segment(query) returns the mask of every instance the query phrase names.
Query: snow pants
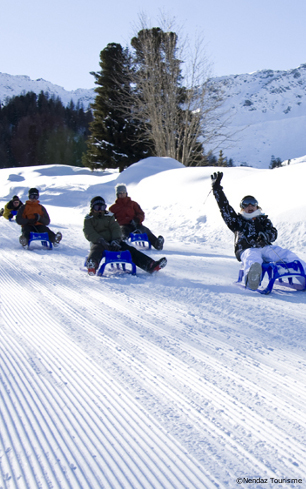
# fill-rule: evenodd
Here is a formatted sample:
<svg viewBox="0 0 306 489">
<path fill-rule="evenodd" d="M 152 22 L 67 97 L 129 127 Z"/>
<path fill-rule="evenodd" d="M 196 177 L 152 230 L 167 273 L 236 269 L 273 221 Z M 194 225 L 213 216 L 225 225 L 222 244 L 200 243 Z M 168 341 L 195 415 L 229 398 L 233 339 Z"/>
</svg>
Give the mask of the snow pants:
<svg viewBox="0 0 306 489">
<path fill-rule="evenodd" d="M 37 225 L 37 226 L 29 224 L 27 224 L 22 226 L 22 233 L 29 241 L 30 233 L 31 232 L 39 233 L 43 233 L 47 232 L 49 237 L 50 242 L 53 243 L 55 242 L 55 233 L 52 231 L 46 226 L 41 224 L 42 225 Z"/>
<path fill-rule="evenodd" d="M 134 247 L 129 245 L 126 242 L 122 241 L 120 242 L 121 248 L 120 252 L 126 250 L 130 251 L 133 263 L 138 267 L 144 270 L 144 271 L 148 271 L 152 262 L 155 262 L 151 258 L 146 255 L 138 250 Z M 102 259 L 105 248 L 104 246 L 98 243 L 97 244 L 91 243 L 91 247 L 90 252 L 88 257 L 88 261 L 91 260 L 99 264 Z"/>
<path fill-rule="evenodd" d="M 245 278 L 252 264 L 256 262 L 260 264 L 264 263 L 277 262 L 282 261 L 286 263 L 296 260 L 300 261 L 306 274 L 306 263 L 302 260 L 294 253 L 289 250 L 273 245 L 269 245 L 262 248 L 249 248 L 243 251 L 241 255 L 241 260 L 243 265 L 244 273 Z"/>
</svg>

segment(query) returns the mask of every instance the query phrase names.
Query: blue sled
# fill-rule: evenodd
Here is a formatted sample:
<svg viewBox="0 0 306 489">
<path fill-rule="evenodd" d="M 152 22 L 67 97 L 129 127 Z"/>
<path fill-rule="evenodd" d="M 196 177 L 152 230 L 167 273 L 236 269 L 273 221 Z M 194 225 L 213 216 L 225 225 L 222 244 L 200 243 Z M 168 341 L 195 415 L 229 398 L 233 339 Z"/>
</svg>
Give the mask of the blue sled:
<svg viewBox="0 0 306 489">
<path fill-rule="evenodd" d="M 136 266 L 132 260 L 131 254 L 128 250 L 124 251 L 119 251 L 117 252 L 104 250 L 102 258 L 103 263 L 98 270 L 97 275 L 102 276 L 106 267 L 106 266 L 110 266 L 112 271 L 122 271 L 127 273 L 131 273 L 132 275 L 136 275 Z M 86 266 L 88 257 L 86 257 L 85 261 L 84 266 Z"/>
<path fill-rule="evenodd" d="M 51 249 L 50 250 L 54 247 L 53 246 L 50 240 L 47 232 L 42 233 L 32 232 L 31 231 L 28 243 L 28 249 L 30 246 L 31 242 L 36 241 L 41 241 L 42 246 L 47 249 Z"/>
<path fill-rule="evenodd" d="M 300 262 L 300 261 L 296 260 L 288 263 L 281 262 L 277 262 L 263 263 L 262 268 L 261 285 L 266 273 L 268 276 L 269 282 L 267 286 L 263 289 L 257 289 L 258 292 L 262 294 L 269 294 L 272 290 L 275 282 L 283 286 L 291 288 L 297 290 L 306 290 L 306 276 L 303 267 Z M 244 270 L 240 269 L 237 283 L 241 283 L 243 279 L 244 275 Z M 294 283 L 293 280 L 294 277 L 303 278 L 302 283 Z"/>
<path fill-rule="evenodd" d="M 137 247 L 148 249 L 151 249 L 151 244 L 146 233 L 130 233 L 129 239 L 128 240 L 130 244 L 134 244 Z"/>
<path fill-rule="evenodd" d="M 12 209 L 11 214 L 13 217 L 11 217 L 10 216 L 9 221 L 13 221 L 15 215 L 16 216 L 17 215 L 17 211 L 13 210 Z"/>
</svg>

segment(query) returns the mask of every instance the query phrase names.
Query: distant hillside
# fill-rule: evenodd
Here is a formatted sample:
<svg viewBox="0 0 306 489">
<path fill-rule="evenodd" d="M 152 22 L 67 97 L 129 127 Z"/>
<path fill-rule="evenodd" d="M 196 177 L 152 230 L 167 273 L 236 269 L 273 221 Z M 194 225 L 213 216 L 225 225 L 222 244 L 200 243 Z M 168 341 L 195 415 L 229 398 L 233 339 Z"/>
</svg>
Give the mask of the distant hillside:
<svg viewBox="0 0 306 489">
<path fill-rule="evenodd" d="M 64 105 L 68 105 L 71 100 L 76 104 L 78 101 L 83 104 L 84 109 L 87 109 L 90 103 L 94 101 L 95 94 L 93 89 L 79 89 L 72 91 L 68 91 L 61 87 L 43 79 L 31 80 L 30 77 L 22 75 L 15 76 L 3 73 L 0 73 L 0 103 L 5 103 L 6 99 L 31 91 L 38 94 L 42 91 L 59 97 Z"/>
<path fill-rule="evenodd" d="M 227 114 L 223 117 L 230 118 L 230 128 L 236 134 L 234 143 L 221 145 L 225 156 L 233 159 L 235 165 L 247 164 L 259 168 L 268 168 L 272 155 L 283 160 L 301 157 L 306 154 L 306 140 L 305 136 L 306 118 L 306 63 L 297 68 L 285 71 L 264 70 L 249 74 L 218 77 L 211 79 L 223 89 L 225 102 L 222 110 Z M 66 106 L 72 99 L 76 104 L 79 100 L 86 109 L 94 99 L 94 89 L 81 89 L 70 91 L 42 79 L 32 80 L 27 76 L 16 76 L 0 73 L 0 102 L 5 103 L 6 98 L 30 91 L 37 93 L 42 91 L 59 96 Z M 206 151 L 212 149 L 217 157 L 219 149 L 206 147 Z"/>
<path fill-rule="evenodd" d="M 224 155 L 233 158 L 235 166 L 245 163 L 260 168 L 268 168 L 272 155 L 279 157 L 283 160 L 300 157 L 306 154 L 306 140 L 305 136 L 306 120 L 306 63 L 298 68 L 286 71 L 263 70 L 250 74 L 227 76 L 212 79 L 224 90 L 225 101 L 223 109 L 226 113 L 226 117 L 231 117 L 231 129 L 238 132 L 236 136 L 237 141 L 230 149 L 224 145 Z"/>
</svg>

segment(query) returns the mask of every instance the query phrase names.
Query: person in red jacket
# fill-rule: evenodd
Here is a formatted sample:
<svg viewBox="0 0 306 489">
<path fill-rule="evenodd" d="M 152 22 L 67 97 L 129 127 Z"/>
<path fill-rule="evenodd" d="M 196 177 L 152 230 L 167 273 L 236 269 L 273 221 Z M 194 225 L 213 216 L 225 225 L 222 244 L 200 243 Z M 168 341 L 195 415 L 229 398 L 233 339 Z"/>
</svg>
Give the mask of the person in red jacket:
<svg viewBox="0 0 306 489">
<path fill-rule="evenodd" d="M 62 234 L 58 231 L 56 234 L 47 227 L 50 223 L 50 218 L 46 209 L 39 202 L 39 191 L 35 188 L 31 188 L 29 191 L 29 199 L 20 207 L 16 216 L 16 223 L 22 226 L 22 234 L 19 239 L 20 244 L 25 248 L 28 244 L 30 232 L 35 232 L 42 233 L 47 232 L 51 243 L 55 245 L 59 244 L 62 238 Z"/>
<path fill-rule="evenodd" d="M 125 184 L 119 184 L 115 187 L 117 199 L 114 204 L 109 207 L 109 211 L 113 213 L 122 230 L 122 239 L 128 239 L 132 232 L 146 233 L 149 241 L 154 248 L 158 250 L 163 250 L 164 238 L 161 236 L 156 237 L 151 231 L 151 230 L 142 224 L 145 218 L 144 212 L 137 202 L 133 201 L 127 194 L 127 189 Z"/>
</svg>

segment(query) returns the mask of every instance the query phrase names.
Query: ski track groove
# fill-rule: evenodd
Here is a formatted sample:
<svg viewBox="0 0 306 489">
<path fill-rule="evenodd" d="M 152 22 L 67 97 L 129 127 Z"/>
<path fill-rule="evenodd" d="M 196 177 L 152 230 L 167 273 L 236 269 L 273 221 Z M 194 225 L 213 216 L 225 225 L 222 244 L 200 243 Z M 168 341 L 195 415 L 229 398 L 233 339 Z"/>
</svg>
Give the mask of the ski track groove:
<svg viewBox="0 0 306 489">
<path fill-rule="evenodd" d="M 167 476 L 168 478 L 172 479 L 172 483 L 171 487 L 180 487 L 180 482 L 177 480 L 175 480 L 175 477 L 170 476 L 169 469 L 168 467 Z M 181 473 L 182 480 L 183 479 L 185 479 L 186 483 L 187 484 L 191 483 L 190 482 L 190 479 L 188 482 L 188 476 L 186 479 L 186 475 L 183 474 L 185 473 Z M 159 485 L 158 487 L 166 487 L 167 483 L 167 481 L 165 478 L 164 483 L 160 480 L 159 479 L 159 484 L 162 483 L 162 486 Z M 31 329 L 31 320 L 26 326 L 26 330 L 29 329 Z M 167 454 L 163 453 L 163 458 L 167 456 L 165 455 Z M 146 479 L 148 476 L 148 474 L 146 474 Z M 197 484 L 194 480 L 193 483 Z M 134 485 L 130 487 L 136 487 Z M 152 487 L 157 487 L 153 485 L 152 485 Z M 184 485 L 181 487 L 185 487 L 186 486 Z M 186 485 L 187 488 L 188 486 L 188 485 Z M 30 284 L 29 284 L 30 286 L 32 285 Z M 177 456 L 177 455 L 178 454 L 174 455 Z M 154 464 L 154 466 L 153 469 L 155 466 Z M 194 478 L 195 480 L 195 475 Z M 143 486 L 138 486 L 141 487 Z"/>
<path fill-rule="evenodd" d="M 295 447 L 292 447 L 292 437 L 285 440 L 283 432 L 261 416 L 202 377 L 199 381 L 199 372 L 185 362 L 175 358 L 171 350 L 167 351 L 165 346 L 157 343 L 156 336 L 173 342 L 170 346 L 190 355 L 200 368 L 200 363 L 216 369 L 216 361 L 195 346 L 195 340 L 201 345 L 207 343 L 207 335 L 201 332 L 188 332 L 189 340 L 184 343 L 180 337 L 173 340 L 173 333 L 178 330 L 181 335 L 186 327 L 182 321 L 182 315 L 173 308 L 179 304 L 168 299 L 168 308 L 164 313 L 164 302 L 155 295 L 143 314 L 149 313 L 151 319 L 147 320 L 130 310 L 137 302 L 148 303 L 148 295 L 138 289 L 137 301 L 133 298 L 125 305 L 126 298 L 122 295 L 122 302 L 112 290 L 112 284 L 108 285 L 106 279 L 101 285 L 96 283 L 97 289 L 92 290 L 93 280 L 86 277 L 81 282 L 83 289 L 81 293 L 83 314 L 76 310 L 80 302 L 80 295 L 75 296 L 70 289 L 77 291 L 81 284 L 76 280 L 71 279 L 72 289 L 57 284 L 53 294 L 52 289 L 54 282 L 47 277 L 41 276 L 39 282 L 33 278 L 33 264 L 30 258 L 21 271 L 15 265 L 15 272 L 19 279 L 21 274 L 27 280 L 31 289 L 30 298 L 42 296 L 47 302 L 46 311 L 52 319 L 51 308 L 56 316 L 58 309 L 64 318 L 66 330 L 73 332 L 73 327 L 68 324 L 76 325 L 74 333 L 74 340 L 82 344 L 84 340 L 89 352 L 102 346 L 105 350 L 109 349 L 116 360 L 116 364 L 121 368 L 132 369 L 134 375 L 143 379 L 143 383 L 153 390 L 158 386 L 159 396 L 168 398 L 185 414 L 209 434 L 213 433 L 215 438 L 222 438 L 224 445 L 231 447 L 233 457 L 239 453 L 245 463 L 247 459 L 254 468 L 267 472 L 268 468 L 263 462 L 248 452 L 243 445 L 243 440 L 233 440 L 227 435 L 225 426 L 218 427 L 221 418 L 212 421 L 203 419 L 198 411 L 200 407 L 196 399 L 191 402 L 182 391 L 178 393 L 179 386 L 172 378 L 173 384 L 162 378 L 166 375 L 165 367 L 170 361 L 191 392 L 200 395 L 214 407 L 215 413 L 223 410 L 222 418 L 228 418 L 230 426 L 237 423 L 237 414 L 239 413 L 242 427 L 259 440 L 268 438 L 271 445 L 276 445 L 278 451 L 286 460 L 291 471 L 295 466 L 288 463 L 289 458 L 299 461 L 300 469 L 305 463 L 305 449 L 295 440 Z M 270 386 L 277 378 L 277 385 L 300 395 L 304 391 L 298 386 L 286 386 L 287 379 L 273 373 L 273 368 L 261 363 L 262 375 L 270 378 Z M 217 369 L 236 383 L 243 381 L 250 391 L 256 392 L 256 384 L 225 368 L 219 360 Z M 49 358 L 50 366 L 54 361 L 54 357 L 59 357 L 58 345 L 54 343 L 53 351 L 45 352 L 44 360 Z M 64 339 L 63 328 L 57 322 L 52 321 L 52 331 Z M 290 415 L 292 420 L 301 423 L 302 417 L 297 408 L 293 411 L 291 407 Z M 221 348 L 225 352 L 224 342 L 209 337 L 213 348 Z M 88 317 L 88 310 L 98 300 L 103 302 L 103 307 L 93 309 L 94 314 Z M 15 287 L 15 281 L 8 274 L 4 279 L 5 287 Z M 115 307 L 122 315 L 122 320 L 114 319 L 110 311 Z M 92 413 L 86 412 L 86 399 L 83 397 L 83 408 L 85 413 L 83 424 Z M 238 352 L 230 352 L 226 344 L 226 355 L 234 360 Z M 150 331 L 150 341 L 141 337 L 141 331 Z M 273 403 L 280 400 L 277 396 L 269 393 L 269 402 Z M 135 352 L 145 358 L 147 363 L 138 361 Z M 171 316 L 171 330 L 166 328 L 166 320 Z M 7 311 L 7 325 L 12 318 L 12 312 Z M 103 328 L 104 333 L 98 329 L 98 324 L 111 325 Z M 284 414 L 288 408 L 286 402 L 281 402 Z M 45 338 L 34 338 L 38 349 L 39 343 Z M 71 393 L 69 399 L 75 407 L 76 401 Z M 31 323 L 27 322 L 25 330 L 31 331 Z M 154 365 L 158 380 L 152 373 Z M 252 362 L 248 358 L 249 368 L 252 368 Z M 87 379 L 93 382 L 88 371 Z M 215 315 L 216 324 L 221 324 L 217 319 L 217 314 Z M 97 287 L 103 287 L 103 295 Z M 137 329 L 132 323 L 141 325 Z M 76 393 L 80 396 L 84 392 L 79 391 Z M 21 313 L 16 310 L 16 318 Z M 98 343 L 93 348 L 93 340 Z M 167 376 L 175 376 L 169 372 Z M 84 378 L 82 386 L 86 386 Z M 30 277 L 27 270 L 32 272 Z M 116 410 L 116 403 L 112 408 Z M 91 289 L 91 295 L 87 294 Z M 78 339 L 77 334 L 82 335 Z"/>
<path fill-rule="evenodd" d="M 136 485 L 134 486 L 134 485 L 130 487 L 138 487 Z M 114 410 L 116 407 L 117 406 L 114 406 Z M 176 485 L 172 486 L 175 487 L 176 487 Z M 151 487 L 155 487 L 157 486 L 153 486 Z M 163 455 L 165 455 L 164 453 Z M 159 482 L 161 482 L 160 480 Z M 83 487 L 82 485 L 81 487 Z M 92 487 L 94 487 L 93 485 Z M 116 487 L 115 485 L 114 487 Z M 161 487 L 163 487 L 162 485 Z"/>
<path fill-rule="evenodd" d="M 53 452 L 52 447 L 44 432 L 48 432 L 48 437 L 53 438 L 53 433 L 49 426 L 50 420 L 47 422 L 41 408 L 39 400 L 35 399 L 32 392 L 24 387 L 22 392 L 18 393 L 17 390 L 19 385 L 25 386 L 31 383 L 25 377 L 21 371 L 21 369 L 12 365 L 13 360 L 11 360 L 6 362 L 7 369 L 11 374 L 15 372 L 16 377 L 19 376 L 21 382 L 17 384 L 17 389 L 10 383 L 10 391 L 14 392 L 15 401 L 10 405 L 22 406 L 22 413 L 18 414 L 15 407 L 16 417 L 22 418 L 22 414 L 26 415 L 27 426 L 23 422 L 19 428 L 25 432 L 25 438 L 29 445 L 28 450 L 25 446 L 25 451 L 27 450 L 35 454 L 37 459 L 44 457 L 44 462 L 45 464 L 48 451 Z M 71 461 L 76 457 L 72 454 L 73 450 L 70 449 L 70 462 L 63 452 L 61 452 L 67 466 L 71 466 Z M 59 451 L 62 443 L 69 447 L 69 442 L 62 437 L 61 442 L 57 444 Z M 59 459 L 53 454 L 53 465 L 51 465 L 51 470 L 56 465 Z M 26 433 L 26 427 L 32 427 L 33 433 Z M 76 479 L 73 484 L 69 483 L 66 487 L 75 488 Z M 63 433 L 64 427 L 62 424 L 61 429 L 56 431 L 60 434 Z M 40 450 L 35 449 L 34 447 L 35 441 L 39 446 Z M 33 425 L 39 432 L 37 435 L 33 429 Z M 56 423 L 52 422 L 52 426 L 56 429 Z M 42 479 L 45 480 L 46 475 L 44 471 Z M 59 483 L 59 478 L 56 482 L 53 479 L 53 483 Z M 83 487 L 84 479 L 80 486 Z M 31 397 L 31 403 L 27 400 Z M 11 368 L 7 367 L 10 362 Z M 26 396 L 27 390 L 30 395 Z M 41 429 L 41 424 L 45 428 Z M 20 351 L 17 354 L 22 355 Z M 14 421 L 13 423 L 14 427 L 16 424 Z M 32 436 L 34 440 L 30 440 Z M 25 358 L 25 365 L 27 362 Z"/>
</svg>

